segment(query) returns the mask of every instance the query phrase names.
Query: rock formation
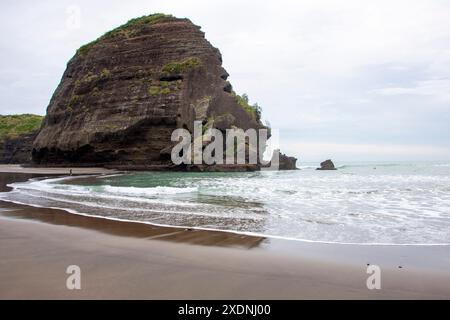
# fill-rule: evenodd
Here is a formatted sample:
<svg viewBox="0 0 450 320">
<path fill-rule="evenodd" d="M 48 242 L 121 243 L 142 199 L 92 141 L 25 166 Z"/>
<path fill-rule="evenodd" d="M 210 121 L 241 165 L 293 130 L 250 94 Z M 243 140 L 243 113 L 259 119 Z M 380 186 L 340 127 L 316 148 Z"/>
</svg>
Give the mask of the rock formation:
<svg viewBox="0 0 450 320">
<path fill-rule="evenodd" d="M 279 170 L 298 170 L 298 168 L 296 166 L 297 158 L 288 156 L 286 154 L 280 153 L 279 164 Z"/>
<path fill-rule="evenodd" d="M 275 149 L 272 155 L 272 158 L 269 164 L 268 164 L 264 167 L 270 167 L 273 165 L 276 167 L 278 163 L 278 170 L 299 170 L 296 166 L 297 158 L 293 157 L 290 157 L 285 154 L 281 153 L 279 149 Z"/>
<path fill-rule="evenodd" d="M 31 160 L 31 154 L 33 142 L 40 128 L 43 117 L 39 115 L 29 114 L 17 114 L 13 115 L 0 115 L 0 164 L 10 164 L 29 163 Z"/>
<path fill-rule="evenodd" d="M 161 14 L 155 14 L 133 20 L 107 33 L 98 39 L 80 48 L 68 64 L 61 81 L 49 104 L 42 128 L 34 142 L 32 156 L 35 164 L 48 165 L 62 165 L 66 164 L 127 166 L 170 165 L 171 132 L 177 128 L 185 128 L 192 131 L 194 120 L 202 121 L 205 127 L 213 127 L 223 130 L 234 127 L 243 128 L 265 128 L 260 120 L 258 110 L 243 106 L 227 80 L 228 74 L 224 69 L 220 52 L 206 40 L 203 32 L 189 20 Z"/>
<path fill-rule="evenodd" d="M 321 167 L 316 169 L 317 170 L 338 170 L 335 167 L 333 162 L 330 159 L 325 161 L 320 164 Z"/>
<path fill-rule="evenodd" d="M 22 134 L 16 137 L 8 137 L 4 139 L 0 142 L 0 164 L 23 164 L 31 162 L 31 157 L 33 142 L 36 136 L 37 136 L 38 130 L 36 130 L 29 133 Z"/>
</svg>

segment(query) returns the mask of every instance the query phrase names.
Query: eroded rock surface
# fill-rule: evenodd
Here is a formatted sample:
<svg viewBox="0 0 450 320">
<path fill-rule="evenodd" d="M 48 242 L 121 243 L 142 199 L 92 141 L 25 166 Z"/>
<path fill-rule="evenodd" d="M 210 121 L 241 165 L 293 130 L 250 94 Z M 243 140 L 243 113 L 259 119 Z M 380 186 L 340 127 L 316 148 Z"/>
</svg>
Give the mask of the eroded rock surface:
<svg viewBox="0 0 450 320">
<path fill-rule="evenodd" d="M 3 139 L 0 143 L 0 164 L 25 164 L 31 162 L 31 153 L 33 145 L 33 142 L 38 132 L 37 130 L 32 132 L 20 135 L 16 137 L 10 137 Z"/>
<path fill-rule="evenodd" d="M 170 16 L 158 14 L 132 20 L 126 24 L 106 34 L 95 41 L 80 48 L 69 62 L 61 80 L 49 104 L 42 128 L 34 142 L 32 157 L 35 164 L 48 165 L 62 164 L 136 166 L 157 165 L 170 165 L 171 132 L 177 128 L 193 129 L 194 120 L 202 121 L 204 125 L 224 130 L 230 127 L 264 129 L 257 113 L 241 106 L 227 79 L 228 74 L 222 66 L 221 52 L 207 41 L 203 32 L 188 19 L 180 19 Z"/>
<path fill-rule="evenodd" d="M 320 168 L 315 169 L 317 170 L 338 170 L 335 167 L 334 162 L 333 164 L 332 160 L 327 160 L 325 161 L 320 164 Z"/>
</svg>

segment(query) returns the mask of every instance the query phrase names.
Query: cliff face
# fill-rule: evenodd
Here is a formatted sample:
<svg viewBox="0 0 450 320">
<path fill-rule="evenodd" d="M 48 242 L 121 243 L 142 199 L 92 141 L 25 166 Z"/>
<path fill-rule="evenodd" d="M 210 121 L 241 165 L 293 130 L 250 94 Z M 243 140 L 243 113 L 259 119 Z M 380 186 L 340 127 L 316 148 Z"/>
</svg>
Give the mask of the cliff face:
<svg viewBox="0 0 450 320">
<path fill-rule="evenodd" d="M 242 106 L 226 80 L 228 75 L 222 66 L 221 53 L 206 40 L 202 31 L 189 20 L 157 14 L 132 20 L 126 24 L 106 34 L 95 41 L 80 48 L 68 64 L 61 81 L 50 102 L 41 130 L 34 142 L 32 156 L 35 164 L 107 164 L 130 165 L 167 164 L 171 161 L 166 149 L 173 144 L 170 140 L 172 131 L 177 128 L 193 129 L 193 120 L 200 120 L 206 125 L 224 129 L 235 126 L 243 129 L 263 127 L 256 111 Z"/>
<path fill-rule="evenodd" d="M 38 130 L 32 132 L 20 135 L 16 137 L 10 137 L 3 139 L 0 143 L 0 164 L 23 164 L 31 162 L 31 155 L 34 138 L 37 136 Z"/>
<path fill-rule="evenodd" d="M 40 128 L 43 116 L 31 114 L 17 114 L 15 115 L 0 115 L 0 164 L 8 164 L 29 163 L 31 160 L 31 153 L 34 140 Z"/>
</svg>

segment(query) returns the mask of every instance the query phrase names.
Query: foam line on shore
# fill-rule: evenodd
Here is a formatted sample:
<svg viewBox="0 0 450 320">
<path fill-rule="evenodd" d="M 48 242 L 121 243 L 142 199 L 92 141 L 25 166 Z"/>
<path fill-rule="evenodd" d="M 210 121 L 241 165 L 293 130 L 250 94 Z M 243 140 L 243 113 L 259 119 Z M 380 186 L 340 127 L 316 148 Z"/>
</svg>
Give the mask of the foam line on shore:
<svg viewBox="0 0 450 320">
<path fill-rule="evenodd" d="M 288 237 L 277 236 L 251 232 L 228 230 L 201 227 L 181 226 L 162 224 L 145 221 L 140 221 L 109 217 L 79 212 L 69 208 L 49 207 L 33 204 L 28 204 L 13 200 L 1 199 L 3 201 L 27 206 L 65 211 L 71 214 L 88 217 L 111 220 L 114 221 L 132 223 L 139 223 L 159 227 L 179 229 L 189 229 L 203 231 L 218 232 L 222 232 L 248 236 L 259 237 L 282 240 L 295 241 L 299 242 L 312 243 L 336 245 L 374 246 L 427 246 L 431 247 L 436 246 L 450 246 L 450 243 L 435 243 L 431 244 L 425 243 L 410 244 L 406 243 L 402 244 L 390 243 L 363 243 L 341 242 L 323 241 L 303 239 Z"/>
<path fill-rule="evenodd" d="M 105 209 L 129 211 L 135 211 L 135 209 L 122 207 L 113 207 L 102 205 L 98 205 L 94 203 L 90 202 L 85 202 L 81 203 L 77 201 L 74 201 L 66 199 L 60 199 L 52 197 L 46 196 L 37 196 L 29 193 L 23 192 L 28 196 L 38 198 L 42 198 L 61 202 L 70 203 L 79 205 L 81 204 L 90 207 Z M 167 211 L 147 209 L 139 208 L 140 211 L 147 212 L 164 214 L 168 213 L 172 214 L 205 216 L 217 218 L 219 217 L 225 219 L 232 219 L 236 217 L 219 216 L 202 212 L 197 212 L 191 211 L 187 212 L 179 211 Z M 4 200 L 0 195 L 0 200 L 8 201 L 10 200 Z M 259 220 L 256 218 L 252 217 L 251 220 Z M 140 222 L 137 220 L 130 220 L 134 222 Z M 68 210 L 68 208 L 62 208 L 62 210 Z M 24 205 L 30 205 L 25 203 L 20 203 Z M 44 208 L 53 208 L 51 207 L 47 207 L 41 206 Z M 156 201 L 151 203 L 157 203 Z M 58 209 L 58 207 L 54 207 Z"/>
</svg>

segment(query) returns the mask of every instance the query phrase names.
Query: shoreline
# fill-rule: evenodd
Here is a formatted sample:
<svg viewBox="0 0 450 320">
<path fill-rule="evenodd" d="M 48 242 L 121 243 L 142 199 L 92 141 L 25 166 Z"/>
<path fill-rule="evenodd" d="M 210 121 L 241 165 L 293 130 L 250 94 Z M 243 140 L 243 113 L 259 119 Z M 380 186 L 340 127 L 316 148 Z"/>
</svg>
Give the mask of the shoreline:
<svg viewBox="0 0 450 320">
<path fill-rule="evenodd" d="M 165 228 L 177 230 L 200 231 L 214 233 L 225 233 L 243 237 L 264 238 L 285 241 L 290 241 L 294 242 L 332 245 L 357 246 L 400 247 L 450 247 L 450 243 L 368 243 L 346 242 L 339 242 L 303 239 L 256 233 L 252 232 L 230 230 L 199 227 L 175 225 L 160 224 L 148 221 L 129 220 L 125 219 L 103 216 L 80 212 L 68 208 L 46 207 L 38 205 L 27 204 L 10 200 L 5 200 L 0 198 L 0 202 L 8 203 L 28 207 L 32 207 L 38 209 L 46 209 L 60 211 L 65 213 L 82 217 L 104 220 L 112 221 L 120 223 L 127 223 L 147 225 L 156 228 Z"/>
<path fill-rule="evenodd" d="M 189 299 L 222 298 L 263 299 L 336 298 L 385 298 L 389 299 L 450 298 L 450 256 L 450 246 L 385 246 L 375 245 L 365 246 L 295 241 L 216 231 L 162 227 L 142 223 L 118 221 L 74 214 L 62 210 L 41 208 L 13 204 L 0 201 L 1 257 L 0 273 L 1 281 L 0 298 L 136 298 L 176 298 Z M 93 282 L 93 289 L 75 294 L 63 288 L 42 292 L 28 287 L 28 281 L 34 282 L 36 256 L 27 254 L 31 249 L 48 248 L 50 253 L 43 249 L 42 256 L 55 258 L 51 252 L 57 248 L 65 249 L 57 255 L 64 260 L 68 259 L 73 246 L 68 237 L 82 241 L 85 245 L 76 248 L 80 252 L 79 260 L 87 261 L 98 256 L 98 262 L 111 276 L 119 278 L 111 284 L 110 290 L 121 288 L 116 294 L 100 291 Z M 165 293 L 151 288 L 141 288 L 139 281 L 155 281 L 164 288 L 164 281 L 159 280 L 164 271 L 153 273 L 148 271 L 161 263 L 157 261 L 138 262 L 136 268 L 145 275 L 138 276 L 126 271 L 116 274 L 115 267 L 106 264 L 105 250 L 121 248 L 129 243 L 133 243 L 132 250 L 139 247 L 136 259 L 141 260 L 150 252 L 164 258 L 169 251 L 176 262 L 167 262 L 170 266 L 182 269 L 189 262 L 195 261 L 195 267 L 190 272 L 197 275 L 190 280 L 186 280 L 183 274 L 170 276 L 178 279 L 177 284 L 167 281 L 171 289 Z M 277 270 L 289 270 L 287 277 L 289 281 L 270 281 L 264 277 L 253 276 L 249 271 L 239 280 L 252 285 L 243 289 L 239 283 L 231 281 L 236 275 L 229 270 L 215 270 L 215 277 L 205 276 L 203 263 L 207 264 L 212 260 L 223 259 L 223 265 L 243 271 L 249 263 L 253 265 L 256 273 L 263 270 L 270 271 L 276 279 Z M 383 290 L 368 290 L 366 286 L 367 264 L 377 264 L 382 268 L 384 281 Z M 212 288 L 198 291 L 198 282 L 215 283 L 217 277 L 229 280 L 221 282 L 220 294 L 215 295 Z M 3 174 L 1 183 L 8 179 L 27 181 L 30 175 L 45 176 L 49 174 Z M 45 260 L 40 262 L 50 269 L 54 268 L 55 262 Z M 91 280 L 100 286 L 102 275 L 95 274 Z M 208 257 L 200 262 L 196 255 L 197 250 Z M 124 251 L 115 257 L 121 261 L 128 256 Z M 16 243 L 15 238 L 27 237 L 26 243 Z M 56 275 L 43 277 L 45 281 L 53 282 Z M 18 259 L 28 267 L 24 269 L 17 264 Z M 129 279 L 135 284 L 127 285 L 121 282 Z M 103 242 L 99 247 L 91 245 L 97 241 Z M 177 295 L 178 290 L 185 290 L 183 295 Z M 278 267 L 267 270 L 266 265 Z M 63 278 L 65 270 L 59 270 Z M 258 283 L 249 280 L 259 278 Z"/>
<path fill-rule="evenodd" d="M 28 167 L 17 164 L 0 164 L 0 173 L 13 173 L 32 174 L 43 175 L 41 176 L 50 175 L 68 175 L 71 169 L 72 171 L 72 175 L 97 174 L 113 174 L 122 172 L 114 169 L 109 169 L 101 167 L 66 167 L 68 166 L 60 167 Z"/>
<path fill-rule="evenodd" d="M 407 246 L 418 247 L 422 246 L 426 247 L 443 246 L 450 246 L 450 243 L 373 243 L 325 241 L 304 239 L 295 238 L 241 231 L 200 227 L 190 226 L 160 224 L 148 221 L 130 220 L 112 217 L 91 214 L 86 212 L 82 212 L 76 211 L 70 208 L 47 207 L 10 200 L 5 200 L 0 198 L 0 202 L 5 202 L 21 206 L 62 211 L 68 214 L 76 215 L 82 217 L 101 219 L 123 223 L 130 223 L 148 225 L 157 228 L 166 228 L 178 230 L 191 230 L 215 233 L 228 233 L 234 235 L 246 237 L 264 238 L 275 239 L 285 241 L 293 241 L 305 243 L 312 243 L 336 245 L 363 246 Z M 100 177 L 105 173 L 95 172 L 95 168 L 87 168 L 90 170 L 86 172 L 80 172 L 71 176 L 61 176 L 58 174 L 54 174 L 54 176 L 49 176 L 45 173 L 33 173 L 34 176 L 46 179 L 54 179 L 52 178 L 71 180 L 85 180 Z M 115 175 L 119 175 L 126 174 L 125 170 L 124 171 L 112 172 L 106 176 Z M 11 188 L 0 184 L 0 192 L 4 190 L 8 190 Z M 0 164 L 0 175 L 10 172 L 2 172 Z"/>
<path fill-rule="evenodd" d="M 0 299 L 446 299 L 450 298 L 449 275 L 408 268 L 402 269 L 382 267 L 382 290 L 368 290 L 366 286 L 366 266 L 362 264 L 336 261 L 324 261 L 316 257 L 268 250 L 246 250 L 229 247 L 201 246 L 182 242 L 111 235 L 91 230 L 24 220 L 0 218 L 0 261 Z M 82 289 L 73 291 L 65 289 L 66 269 L 70 265 L 78 265 L 82 271 Z"/>
</svg>

